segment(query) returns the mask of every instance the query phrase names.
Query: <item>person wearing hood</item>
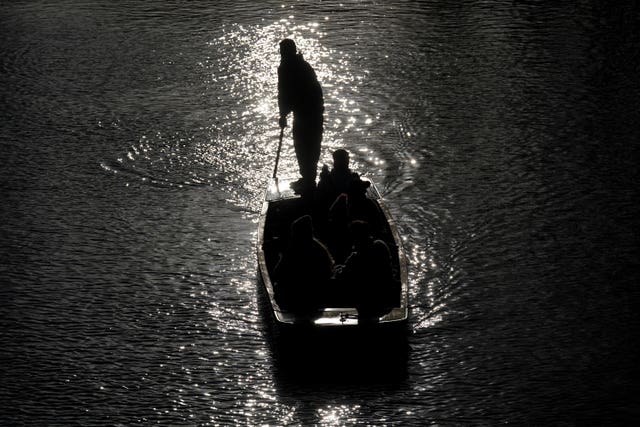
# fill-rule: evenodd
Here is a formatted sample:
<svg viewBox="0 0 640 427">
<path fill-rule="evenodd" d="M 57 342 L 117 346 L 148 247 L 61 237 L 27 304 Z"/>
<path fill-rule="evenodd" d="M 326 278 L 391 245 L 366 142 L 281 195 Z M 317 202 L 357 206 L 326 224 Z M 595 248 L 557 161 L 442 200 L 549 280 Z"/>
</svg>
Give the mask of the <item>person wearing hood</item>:
<svg viewBox="0 0 640 427">
<path fill-rule="evenodd" d="M 281 61 L 278 70 L 278 85 L 279 125 L 282 129 L 287 126 L 287 116 L 293 112 L 293 121 L 292 132 L 295 152 L 302 178 L 294 184 L 294 189 L 298 192 L 315 188 L 315 181 L 317 174 L 317 164 L 319 159 L 323 130 L 323 123 L 324 105 L 322 89 L 314 70 L 298 51 L 294 41 L 290 39 L 285 39 L 280 42 Z"/>
</svg>

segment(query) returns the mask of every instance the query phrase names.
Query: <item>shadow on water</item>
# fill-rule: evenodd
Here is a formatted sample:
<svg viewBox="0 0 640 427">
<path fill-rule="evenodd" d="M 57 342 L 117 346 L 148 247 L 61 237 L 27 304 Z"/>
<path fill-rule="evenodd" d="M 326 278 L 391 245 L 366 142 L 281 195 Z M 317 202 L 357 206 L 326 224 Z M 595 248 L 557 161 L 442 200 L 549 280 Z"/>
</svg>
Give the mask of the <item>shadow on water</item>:
<svg viewBox="0 0 640 427">
<path fill-rule="evenodd" d="M 277 324 L 273 315 L 268 297 L 260 278 L 256 279 L 258 290 L 258 305 L 271 358 L 275 382 L 279 389 L 286 394 L 286 389 L 292 387 L 297 389 L 329 386 L 333 388 L 367 386 L 393 387 L 401 385 L 407 377 L 407 363 L 409 354 L 408 331 L 405 325 L 388 329 L 381 329 L 379 325 L 365 326 L 359 328 L 319 330 L 313 326 L 287 327 Z"/>
</svg>

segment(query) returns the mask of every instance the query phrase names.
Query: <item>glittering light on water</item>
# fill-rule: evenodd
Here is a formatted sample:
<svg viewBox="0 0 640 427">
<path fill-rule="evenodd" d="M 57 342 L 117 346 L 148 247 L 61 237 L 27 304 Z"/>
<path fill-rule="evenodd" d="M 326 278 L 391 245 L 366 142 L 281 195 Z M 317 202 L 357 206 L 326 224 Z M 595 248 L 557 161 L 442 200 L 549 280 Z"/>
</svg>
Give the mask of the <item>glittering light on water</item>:
<svg viewBox="0 0 640 427">
<path fill-rule="evenodd" d="M 327 17 L 305 22 L 293 13 L 284 18 L 270 21 L 263 18 L 258 25 L 228 24 L 215 31 L 192 63 L 203 72 L 195 73 L 202 81 L 188 81 L 188 85 L 201 87 L 201 99 L 196 101 L 209 107 L 200 111 L 191 111 L 190 116 L 196 123 L 185 132 L 150 128 L 117 159 L 119 166 L 107 165 L 104 169 L 114 172 L 125 172 L 127 176 L 149 184 L 180 188 L 187 186 L 211 186 L 226 194 L 229 203 L 256 211 L 259 206 L 264 187 L 274 164 L 278 140 L 277 69 L 280 60 L 278 44 L 283 37 L 293 38 L 306 59 L 314 68 L 324 90 L 325 100 L 325 127 L 320 164 L 331 162 L 331 152 L 337 148 L 353 149 L 370 139 L 367 129 L 379 120 L 379 114 L 370 110 L 376 103 L 360 95 L 360 88 L 369 72 L 354 65 L 348 52 L 329 48 L 323 42 Z M 291 130 L 286 128 L 279 164 L 279 176 L 298 176 L 298 168 L 292 144 Z M 362 159 L 352 158 L 353 165 L 357 170 Z M 175 60 L 169 58 L 165 60 L 166 67 Z M 116 119 L 110 126 L 121 126 Z M 101 120 L 99 126 L 107 126 Z M 361 106 L 365 101 L 368 109 Z"/>
<path fill-rule="evenodd" d="M 321 162 L 330 163 L 330 152 L 345 145 L 345 136 L 348 132 L 363 131 L 357 124 L 373 125 L 374 118 L 359 119 L 363 114 L 355 96 L 363 76 L 350 63 L 344 53 L 323 47 L 322 39 L 324 35 L 320 22 L 298 22 L 294 14 L 269 24 L 250 26 L 234 24 L 223 28 L 224 34 L 209 41 L 210 57 L 220 59 L 206 62 L 210 74 L 209 83 L 212 93 L 222 89 L 228 98 L 220 98 L 221 106 L 219 116 L 213 118 L 209 129 L 211 137 L 202 151 L 203 161 L 222 172 L 229 182 L 224 188 L 234 195 L 233 199 L 245 205 L 257 206 L 262 195 L 261 189 L 273 163 L 277 144 L 277 67 L 280 61 L 278 43 L 284 37 L 293 38 L 305 58 L 314 68 L 325 93 L 325 128 Z M 285 138 L 279 164 L 279 176 L 296 176 L 298 172 L 289 127 L 285 132 Z"/>
<path fill-rule="evenodd" d="M 318 417 L 320 421 L 320 425 L 334 426 L 349 425 L 357 423 L 357 416 L 360 406 L 361 405 L 328 405 L 327 407 L 317 409 Z"/>
</svg>

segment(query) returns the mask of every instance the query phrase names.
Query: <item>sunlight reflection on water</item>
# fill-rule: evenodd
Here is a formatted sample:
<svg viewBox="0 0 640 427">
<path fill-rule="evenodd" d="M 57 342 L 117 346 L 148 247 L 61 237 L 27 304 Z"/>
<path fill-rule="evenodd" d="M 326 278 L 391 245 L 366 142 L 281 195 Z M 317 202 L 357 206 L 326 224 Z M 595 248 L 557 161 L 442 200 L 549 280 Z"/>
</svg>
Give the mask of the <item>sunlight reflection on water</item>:
<svg viewBox="0 0 640 427">
<path fill-rule="evenodd" d="M 207 42 L 195 64 L 201 68 L 203 79 L 199 91 L 204 103 L 211 105 L 206 125 L 192 130 L 168 132 L 161 130 L 148 129 L 131 148 L 114 162 L 101 164 L 105 170 L 165 186 L 208 185 L 224 191 L 229 201 L 241 207 L 257 210 L 274 160 L 278 137 L 277 116 L 277 67 L 279 63 L 278 43 L 283 37 L 293 38 L 306 59 L 315 69 L 325 94 L 325 126 L 320 164 L 330 163 L 332 151 L 348 142 L 364 155 L 351 158 L 354 169 L 378 173 L 386 166 L 383 158 L 363 142 L 373 137 L 367 129 L 375 125 L 378 116 L 363 111 L 361 104 L 375 101 L 364 99 L 358 87 L 368 74 L 368 70 L 354 69 L 346 53 L 325 47 L 323 43 L 323 21 L 298 23 L 292 16 L 268 24 L 252 25 L 230 24 L 220 27 L 219 33 Z M 294 177 L 298 173 L 289 127 L 285 135 L 280 161 L 279 176 Z"/>
<path fill-rule="evenodd" d="M 2 264 L 0 357 L 6 378 L 0 391 L 0 418 L 9 425 L 90 424 L 339 425 L 432 422 L 446 424 L 613 424 L 634 413 L 630 381 L 638 360 L 633 329 L 636 254 L 637 182 L 638 99 L 635 68 L 637 7 L 580 2 L 318 2 L 128 2 L 35 1 L 2 3 L 0 93 L 8 108 L 0 109 L 3 155 Z M 255 250 L 258 209 L 274 163 L 278 135 L 276 89 L 279 40 L 293 37 L 322 81 L 326 103 L 323 163 L 337 146 L 351 150 L 354 169 L 375 181 L 398 223 L 410 263 L 409 359 L 397 364 L 404 374 L 389 380 L 377 378 L 393 362 L 376 365 L 364 383 L 347 368 L 319 383 L 285 373 L 257 302 Z M 281 185 L 298 173 L 288 128 L 280 165 Z M 329 368 L 358 366 L 367 359 L 336 350 Z"/>
<path fill-rule="evenodd" d="M 382 114 L 376 111 L 378 101 L 362 93 L 361 86 L 369 78 L 369 70 L 352 65 L 351 54 L 323 44 L 326 20 L 299 22 L 291 16 L 268 23 L 223 25 L 197 54 L 196 64 L 201 70 L 200 94 L 211 106 L 203 121 L 207 124 L 191 132 L 148 129 L 115 163 L 102 165 L 106 169 L 151 180 L 151 184 L 172 186 L 207 185 L 222 191 L 228 203 L 257 212 L 262 201 L 264 188 L 273 166 L 278 135 L 277 68 L 280 59 L 278 45 L 282 38 L 293 38 L 306 59 L 315 69 L 325 95 L 325 129 L 320 163 L 330 163 L 332 150 L 346 146 L 352 149 L 352 167 L 373 177 L 382 176 L 388 166 L 385 157 L 370 140 L 385 137 L 387 125 L 379 123 Z M 255 299 L 250 298 L 256 284 L 217 267 L 217 274 L 234 277 L 225 287 L 230 290 L 222 300 L 219 295 L 201 295 L 199 299 L 207 304 L 208 320 L 203 330 L 221 335 L 224 344 L 211 355 L 214 376 L 224 378 L 221 388 L 231 394 L 236 390 L 257 392 L 256 398 L 246 397 L 240 406 L 212 395 L 217 387 L 202 381 L 203 366 L 183 364 L 173 375 L 180 375 L 188 384 L 201 379 L 191 392 L 179 389 L 173 400 L 175 412 L 190 413 L 187 402 L 194 398 L 189 393 L 198 392 L 210 399 L 212 412 L 226 411 L 227 416 L 211 416 L 212 423 L 255 419 L 258 412 L 269 412 L 280 425 L 295 419 L 317 419 L 320 425 L 342 425 L 355 422 L 360 415 L 360 405 L 313 404 L 315 414 L 309 414 L 305 403 L 292 405 L 280 399 L 273 380 L 268 351 L 264 346 L 254 356 L 259 361 L 250 372 L 234 373 L 233 360 L 243 356 L 243 348 L 227 336 L 254 340 L 261 335 Z M 433 254 L 428 255 L 429 247 L 415 241 L 408 250 L 411 259 L 410 288 L 412 299 L 423 299 L 422 304 L 413 308 L 417 319 L 415 329 L 431 327 L 440 321 L 444 312 L 442 303 L 439 312 L 434 315 L 436 301 L 443 301 L 432 293 L 436 282 L 421 287 L 433 265 Z M 298 172 L 289 129 L 287 128 L 279 165 L 279 176 L 285 179 L 295 177 Z M 235 271 L 250 271 L 254 266 L 254 254 L 239 251 L 237 256 L 226 261 Z M 235 292 L 239 301 L 247 301 L 248 307 L 230 306 L 227 297 Z M 177 349 L 181 354 L 196 344 L 192 343 Z"/>
<path fill-rule="evenodd" d="M 207 84 L 207 90 L 218 95 L 218 100 L 230 103 L 228 112 L 223 116 L 214 118 L 215 125 L 210 127 L 212 136 L 204 155 L 207 162 L 219 169 L 232 171 L 244 185 L 253 188 L 263 188 L 274 157 L 278 134 L 276 124 L 278 115 L 276 95 L 277 69 L 279 62 L 278 42 L 285 37 L 293 38 L 308 62 L 314 67 L 325 94 L 325 116 L 326 120 L 321 161 L 328 162 L 332 151 L 342 145 L 343 135 L 356 126 L 358 121 L 354 115 L 361 112 L 352 95 L 358 92 L 358 82 L 362 77 L 353 70 L 344 55 L 323 46 L 322 24 L 317 22 L 297 24 L 291 16 L 266 25 L 230 25 L 223 28 L 223 35 L 209 42 L 212 57 L 220 59 L 206 61 L 210 78 Z M 285 147 L 281 153 L 280 172 L 282 176 L 297 175 L 297 165 L 291 145 L 291 139 L 287 129 L 285 140 Z M 254 200 L 240 202 L 255 205 L 260 197 L 254 193 Z M 355 130 L 363 133 L 362 127 Z M 228 189 L 233 192 L 236 185 Z"/>
</svg>

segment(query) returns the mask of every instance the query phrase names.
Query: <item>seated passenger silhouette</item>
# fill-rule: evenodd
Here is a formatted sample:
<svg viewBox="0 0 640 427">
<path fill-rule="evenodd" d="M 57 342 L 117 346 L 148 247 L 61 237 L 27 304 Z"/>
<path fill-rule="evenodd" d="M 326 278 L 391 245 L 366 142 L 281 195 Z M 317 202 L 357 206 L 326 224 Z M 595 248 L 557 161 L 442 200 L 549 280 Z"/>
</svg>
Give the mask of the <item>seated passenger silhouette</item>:
<svg viewBox="0 0 640 427">
<path fill-rule="evenodd" d="M 349 229 L 348 204 L 348 197 L 345 193 L 341 193 L 336 199 L 329 209 L 328 214 L 328 218 L 326 230 L 326 243 L 336 263 L 343 263 L 351 251 L 352 246 Z"/>
<path fill-rule="evenodd" d="M 309 313 L 321 307 L 324 291 L 333 273 L 334 262 L 327 248 L 314 237 L 312 219 L 308 214 L 294 221 L 291 226 L 290 240 L 288 246 L 274 270 L 274 284 L 276 301 L 282 309 L 302 313 Z"/>
<path fill-rule="evenodd" d="M 340 271 L 340 280 L 345 289 L 345 293 L 353 295 L 354 305 L 358 311 L 359 317 L 364 318 L 373 318 L 387 313 L 393 306 L 396 300 L 395 295 L 399 290 L 393 278 L 393 270 L 389 248 L 382 240 L 373 239 L 367 223 L 363 221 L 354 221 L 349 224 L 353 242 L 353 250 Z"/>
<path fill-rule="evenodd" d="M 386 230 L 384 216 L 378 204 L 367 196 L 367 190 L 372 183 L 358 179 L 357 181 L 352 181 L 348 194 L 349 203 L 348 208 L 350 221 L 364 221 L 368 223 L 370 229 L 375 237 L 380 238 L 385 238 L 384 233 Z"/>
<path fill-rule="evenodd" d="M 349 168 L 349 153 L 343 149 L 338 149 L 333 152 L 333 167 L 330 172 L 326 164 L 323 166 L 318 184 L 318 192 L 322 198 L 326 200 L 328 206 L 342 193 L 348 193 L 353 185 L 353 182 L 360 181 L 360 176 Z"/>
</svg>

